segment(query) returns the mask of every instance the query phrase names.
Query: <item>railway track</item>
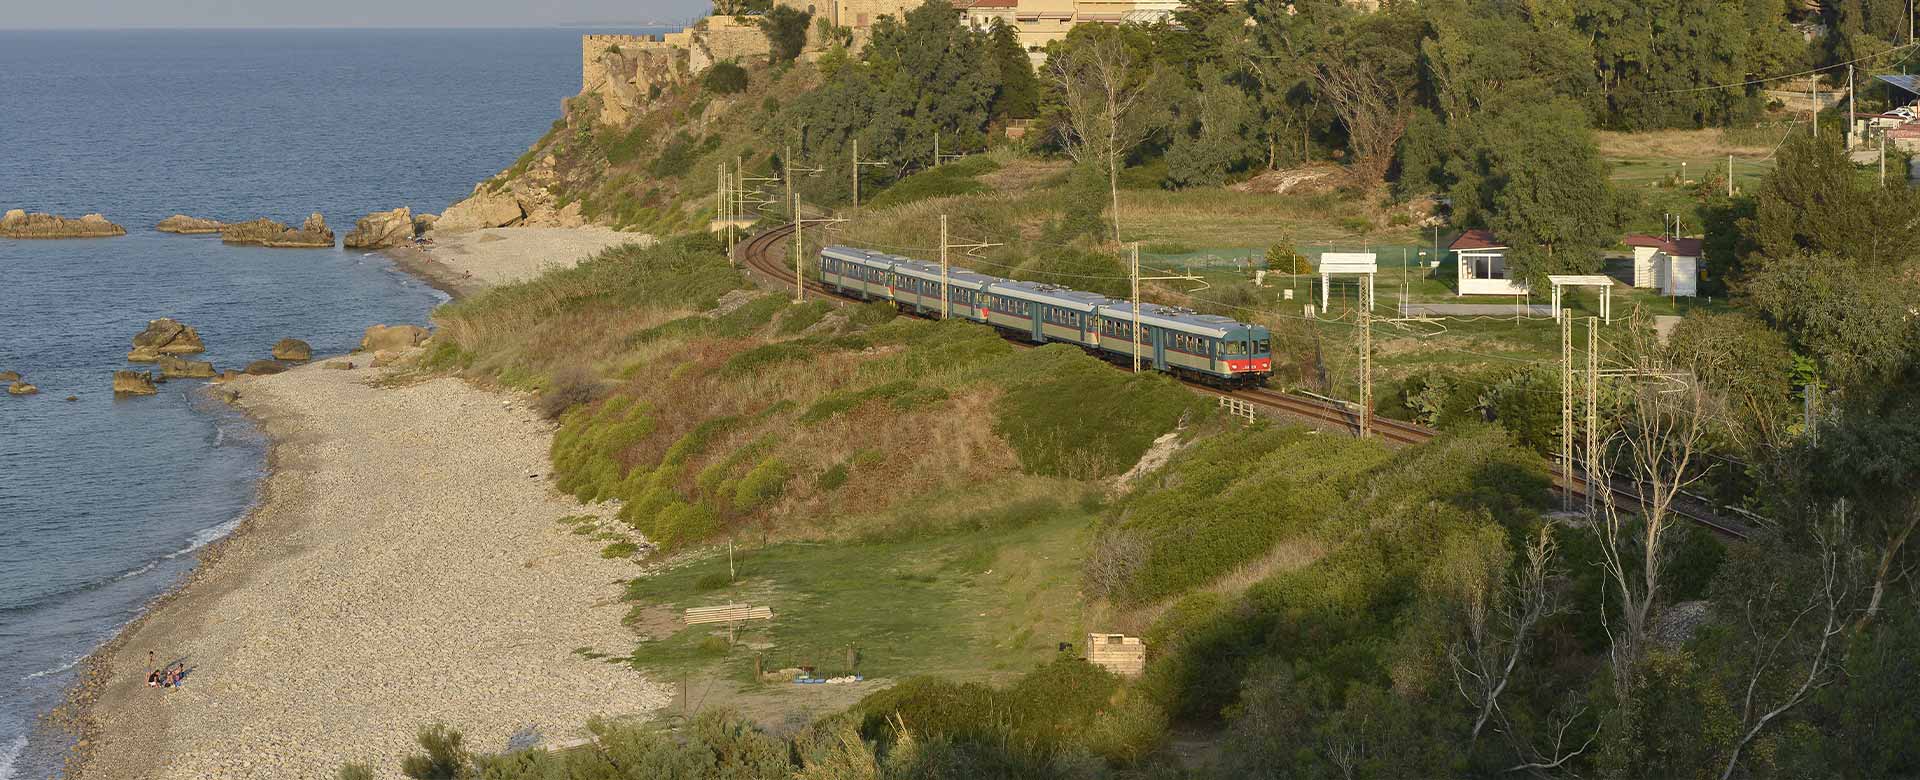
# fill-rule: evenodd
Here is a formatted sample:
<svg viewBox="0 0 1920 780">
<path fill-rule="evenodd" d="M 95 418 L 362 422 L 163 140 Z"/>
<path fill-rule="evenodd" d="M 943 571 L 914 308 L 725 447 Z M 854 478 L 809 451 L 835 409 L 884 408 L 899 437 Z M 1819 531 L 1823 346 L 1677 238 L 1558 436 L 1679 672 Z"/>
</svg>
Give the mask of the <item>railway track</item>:
<svg viewBox="0 0 1920 780">
<path fill-rule="evenodd" d="M 1225 390 L 1185 381 L 1195 391 L 1210 395 L 1237 399 L 1267 410 L 1357 435 L 1360 428 L 1359 412 L 1347 405 L 1264 388 Z M 734 263 L 790 290 L 795 276 L 790 258 L 776 257 L 775 249 L 791 238 L 796 227 L 788 222 L 757 233 L 734 247 Z M 1731 539 L 1747 539 L 1754 533 L 1751 528 L 1723 517 L 1704 503 L 1683 498 L 1668 507 L 1669 511 Z M 1398 447 L 1420 444 L 1437 436 L 1439 431 L 1412 423 L 1374 416 L 1369 422 L 1374 435 Z M 1584 502 L 1589 489 L 1589 482 L 1556 466 L 1550 470 L 1556 489 L 1567 490 Z M 1629 506 L 1642 503 L 1631 482 L 1614 477 L 1607 486 L 1615 501 Z M 834 301 L 849 301 L 817 282 L 808 280 L 802 283 L 805 296 Z"/>
</svg>

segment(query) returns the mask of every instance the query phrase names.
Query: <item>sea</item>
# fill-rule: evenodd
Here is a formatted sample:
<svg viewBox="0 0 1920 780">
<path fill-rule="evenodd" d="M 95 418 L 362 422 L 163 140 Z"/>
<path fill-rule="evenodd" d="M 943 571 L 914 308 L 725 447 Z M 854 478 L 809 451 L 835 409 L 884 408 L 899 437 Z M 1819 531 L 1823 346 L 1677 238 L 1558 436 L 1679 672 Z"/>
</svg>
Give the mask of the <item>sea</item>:
<svg viewBox="0 0 1920 780">
<path fill-rule="evenodd" d="M 233 529 L 258 496 L 266 458 L 263 437 L 248 420 L 210 398 L 202 381 L 169 381 L 157 396 L 115 399 L 110 374 L 126 364 L 130 340 L 153 318 L 172 317 L 197 328 L 216 367 L 243 367 L 286 337 L 304 339 L 321 355 L 348 352 L 371 323 L 426 323 L 430 309 L 446 298 L 375 253 L 228 247 L 215 237 L 160 234 L 153 225 L 173 213 L 233 221 L 266 216 L 294 225 L 318 210 L 341 237 L 365 213 L 402 206 L 437 213 L 514 160 L 559 116 L 561 101 L 579 88 L 581 28 L 532 30 L 254 30 L 0 31 L 0 207 L 74 216 L 96 211 L 129 230 L 124 238 L 42 241 L 0 239 L 0 370 L 17 370 L 42 391 L 34 397 L 0 396 L 0 780 L 57 778 L 71 740 L 40 717 L 64 699 L 81 660 L 192 570 L 199 550 Z"/>
</svg>

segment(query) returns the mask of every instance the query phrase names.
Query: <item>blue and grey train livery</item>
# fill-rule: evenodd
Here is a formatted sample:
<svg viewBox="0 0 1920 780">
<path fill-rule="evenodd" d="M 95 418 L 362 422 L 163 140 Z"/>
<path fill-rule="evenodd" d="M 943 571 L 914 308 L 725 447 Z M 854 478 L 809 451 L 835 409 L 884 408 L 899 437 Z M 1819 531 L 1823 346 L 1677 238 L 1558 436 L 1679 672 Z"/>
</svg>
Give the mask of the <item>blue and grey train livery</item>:
<svg viewBox="0 0 1920 780">
<path fill-rule="evenodd" d="M 950 266 L 944 277 L 950 316 L 988 324 L 1033 343 L 1066 342 L 1116 362 L 1130 360 L 1135 350 L 1132 341 L 1138 337 L 1143 366 L 1214 384 L 1241 386 L 1263 383 L 1272 371 L 1270 332 L 1266 327 L 1153 303 L 1143 305 L 1136 319 L 1132 304 L 1094 293 L 1034 282 L 1010 280 Z M 842 295 L 868 300 L 892 300 L 902 311 L 922 316 L 936 316 L 941 307 L 943 278 L 938 264 L 836 244 L 822 249 L 818 258 L 821 283 Z"/>
</svg>

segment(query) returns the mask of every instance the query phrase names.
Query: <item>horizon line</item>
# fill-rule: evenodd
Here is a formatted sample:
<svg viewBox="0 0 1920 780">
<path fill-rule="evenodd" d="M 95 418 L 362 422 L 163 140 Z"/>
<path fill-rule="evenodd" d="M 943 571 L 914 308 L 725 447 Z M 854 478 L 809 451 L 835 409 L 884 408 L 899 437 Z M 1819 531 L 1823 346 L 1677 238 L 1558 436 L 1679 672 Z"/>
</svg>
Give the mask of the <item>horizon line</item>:
<svg viewBox="0 0 1920 780">
<path fill-rule="evenodd" d="M 687 23 L 652 20 L 644 22 L 577 22 L 553 24 L 523 24 L 429 26 L 422 25 L 383 26 L 313 25 L 157 26 L 114 26 L 0 27 L 0 33 L 19 32 L 54 32 L 213 31 L 408 31 L 431 30 L 544 30 L 583 29 L 605 27 L 668 27 Z"/>
</svg>

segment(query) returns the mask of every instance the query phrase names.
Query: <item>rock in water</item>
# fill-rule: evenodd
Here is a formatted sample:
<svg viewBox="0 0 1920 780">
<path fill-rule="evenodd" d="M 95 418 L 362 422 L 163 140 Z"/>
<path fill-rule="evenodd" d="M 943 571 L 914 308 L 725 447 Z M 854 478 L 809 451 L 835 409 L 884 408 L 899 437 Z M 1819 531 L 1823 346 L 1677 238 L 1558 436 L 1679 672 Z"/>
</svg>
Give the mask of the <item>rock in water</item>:
<svg viewBox="0 0 1920 780">
<path fill-rule="evenodd" d="M 168 355 L 163 355 L 158 358 L 157 362 L 163 378 L 212 378 L 216 373 L 213 366 L 210 362 L 189 360 Z"/>
<path fill-rule="evenodd" d="M 450 233 L 486 228 L 508 226 L 520 221 L 526 214 L 511 192 L 494 192 L 485 182 L 476 186 L 472 194 L 466 199 L 449 207 L 433 225 L 435 232 Z"/>
<path fill-rule="evenodd" d="M 300 229 L 293 229 L 281 223 L 265 218 L 224 225 L 220 231 L 223 243 L 248 244 L 279 248 L 332 248 L 334 244 L 334 234 L 326 225 L 324 218 L 320 213 L 314 213 L 305 221 Z"/>
<path fill-rule="evenodd" d="M 389 326 L 382 324 L 367 328 L 357 351 L 403 350 L 421 344 L 429 338 L 430 334 L 426 329 L 412 325 Z"/>
<path fill-rule="evenodd" d="M 20 380 L 23 376 L 17 372 L 10 370 L 0 371 L 0 382 L 10 382 Z"/>
<path fill-rule="evenodd" d="M 310 215 L 299 230 L 289 230 L 278 237 L 265 241 L 263 246 L 281 248 L 333 248 L 335 244 L 335 235 L 326 225 L 323 215 L 317 212 Z"/>
<path fill-rule="evenodd" d="M 346 248 L 383 248 L 403 245 L 413 238 L 415 231 L 413 216 L 406 206 L 389 211 L 372 213 L 358 220 L 354 229 L 344 238 Z"/>
<path fill-rule="evenodd" d="M 220 231 L 223 243 L 262 245 L 268 240 L 288 232 L 289 228 L 284 224 L 265 218 L 261 218 L 244 222 L 225 224 Z"/>
<path fill-rule="evenodd" d="M 309 344 L 299 339 L 285 338 L 276 343 L 271 350 L 272 357 L 277 360 L 303 362 L 312 359 L 312 350 Z"/>
<path fill-rule="evenodd" d="M 13 209 L 0 216 L 0 236 L 13 238 L 44 239 L 109 237 L 126 235 L 124 228 L 108 221 L 99 214 L 89 214 L 77 219 L 42 213 L 29 214 L 22 209 Z"/>
<path fill-rule="evenodd" d="M 21 396 L 37 394 L 39 391 L 37 387 L 29 383 L 22 381 L 13 381 L 8 388 L 9 395 Z"/>
<path fill-rule="evenodd" d="M 284 372 L 290 368 L 287 364 L 274 360 L 258 360 L 246 365 L 245 374 L 258 376 L 276 374 Z"/>
<path fill-rule="evenodd" d="M 132 339 L 133 348 L 127 359 L 133 362 L 156 362 L 163 355 L 191 354 L 205 352 L 204 344 L 194 329 L 170 318 L 162 318 L 150 321 L 146 329 Z"/>
<path fill-rule="evenodd" d="M 160 221 L 155 228 L 161 232 L 180 234 L 206 234 L 219 233 L 226 227 L 224 223 L 218 221 L 177 214 Z"/>
<path fill-rule="evenodd" d="M 127 370 L 114 371 L 113 380 L 113 392 L 117 395 L 152 395 L 158 392 L 153 375 L 149 372 Z"/>
</svg>

